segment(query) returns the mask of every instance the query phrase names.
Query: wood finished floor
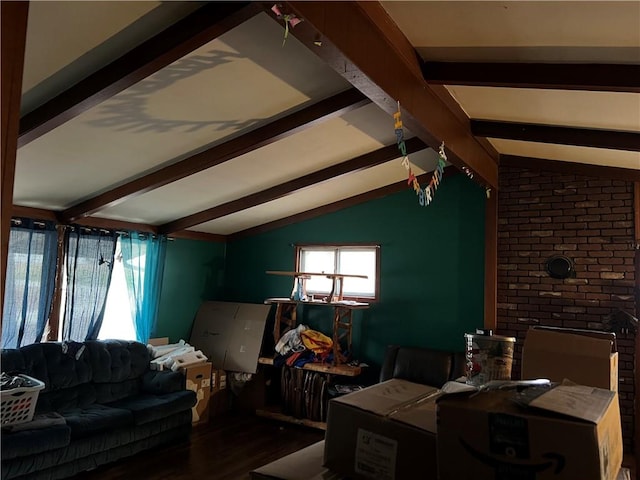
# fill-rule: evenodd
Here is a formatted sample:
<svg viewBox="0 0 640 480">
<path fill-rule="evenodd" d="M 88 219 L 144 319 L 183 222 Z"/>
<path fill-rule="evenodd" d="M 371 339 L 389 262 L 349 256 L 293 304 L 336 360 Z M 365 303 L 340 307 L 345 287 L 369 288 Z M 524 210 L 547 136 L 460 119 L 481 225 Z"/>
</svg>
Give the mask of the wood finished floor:
<svg viewBox="0 0 640 480">
<path fill-rule="evenodd" d="M 213 419 L 207 424 L 196 426 L 192 432 L 190 442 L 153 449 L 73 477 L 73 480 L 132 480 L 186 480 L 190 479 L 241 480 L 248 480 L 250 471 L 274 460 L 324 439 L 324 432 L 306 427 L 276 421 L 246 414 L 227 414 Z"/>
<path fill-rule="evenodd" d="M 194 480 L 250 480 L 249 472 L 261 466 L 321 440 L 325 433 L 319 430 L 240 413 L 230 413 L 212 419 L 209 423 L 194 427 L 189 443 L 165 446 L 124 459 L 75 476 L 71 480 Z M 625 455 L 623 465 L 632 469 L 631 479 L 637 478 L 636 461 L 631 455 Z"/>
</svg>

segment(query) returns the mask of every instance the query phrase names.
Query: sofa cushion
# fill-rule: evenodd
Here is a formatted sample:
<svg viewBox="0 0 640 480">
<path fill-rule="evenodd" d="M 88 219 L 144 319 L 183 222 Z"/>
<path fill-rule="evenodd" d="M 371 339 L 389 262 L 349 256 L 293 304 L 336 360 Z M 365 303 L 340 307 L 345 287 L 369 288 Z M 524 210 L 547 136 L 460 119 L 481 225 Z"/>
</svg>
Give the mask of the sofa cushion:
<svg viewBox="0 0 640 480">
<path fill-rule="evenodd" d="M 137 446 L 142 445 L 152 446 L 163 442 L 154 443 L 154 439 L 166 439 L 162 441 L 179 441 L 185 439 L 191 429 L 191 411 L 187 410 L 158 421 L 139 426 L 131 425 L 123 428 L 106 431 L 101 434 L 71 440 L 70 444 L 60 448 L 53 448 L 36 455 L 15 458 L 2 463 L 1 478 L 7 480 L 15 478 L 44 479 L 53 479 L 66 478 L 75 474 L 121 457 L 131 455 L 140 450 Z M 121 453 L 114 455 L 116 451 Z"/>
<path fill-rule="evenodd" d="M 108 383 L 95 383 L 94 385 L 96 393 L 96 403 L 107 404 L 129 397 L 136 396 L 140 393 L 141 387 L 141 379 L 133 379 L 120 382 Z"/>
<path fill-rule="evenodd" d="M 150 355 L 145 344 L 133 341 L 117 340 L 105 340 L 103 341 L 89 341 L 85 342 L 86 347 L 93 374 L 92 379 L 94 383 L 112 383 L 121 382 L 138 378 L 149 368 Z"/>
<path fill-rule="evenodd" d="M 53 449 L 65 447 L 69 445 L 71 436 L 71 430 L 69 426 L 65 425 L 55 425 L 40 428 L 28 429 L 13 432 L 3 431 L 1 438 L 2 444 L 1 453 L 1 457 L 3 461 L 23 456 L 39 454 Z"/>
<path fill-rule="evenodd" d="M 176 392 L 160 395 L 154 395 L 144 394 L 128 398 L 109 404 L 115 407 L 129 410 L 133 413 L 135 424 L 140 425 L 166 417 L 184 410 L 188 410 L 196 404 L 196 393 L 190 390 Z"/>
<path fill-rule="evenodd" d="M 186 379 L 183 372 L 167 370 L 159 371 L 148 370 L 142 377 L 142 393 L 157 394 L 162 394 L 185 390 Z"/>
<path fill-rule="evenodd" d="M 96 402 L 96 393 L 92 383 L 86 383 L 69 388 L 41 393 L 39 394 L 36 409 L 37 413 L 55 412 L 77 408 L 84 408 Z"/>
<path fill-rule="evenodd" d="M 96 434 L 106 431 L 112 430 L 129 425 L 133 425 L 133 416 L 131 411 L 98 404 L 94 404 L 86 408 L 78 409 L 73 409 L 61 412 L 71 430 L 71 435 L 74 439 Z"/>
</svg>

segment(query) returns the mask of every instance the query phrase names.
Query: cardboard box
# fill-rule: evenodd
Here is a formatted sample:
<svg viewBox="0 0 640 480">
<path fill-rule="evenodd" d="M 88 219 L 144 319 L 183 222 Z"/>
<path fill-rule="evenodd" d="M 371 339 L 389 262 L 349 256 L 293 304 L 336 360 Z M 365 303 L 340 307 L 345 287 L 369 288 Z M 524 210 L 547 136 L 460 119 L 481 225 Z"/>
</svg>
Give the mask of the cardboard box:
<svg viewBox="0 0 640 480">
<path fill-rule="evenodd" d="M 455 394 L 441 396 L 438 400 L 438 463 L 440 480 L 489 480 L 524 479 L 547 480 L 615 480 L 622 463 L 622 441 L 618 393 L 608 390 L 582 386 L 559 386 L 536 398 L 526 408 L 514 403 L 514 391 L 494 391 L 475 394 Z"/>
<path fill-rule="evenodd" d="M 198 310 L 194 323 L 189 343 L 203 352 L 213 364 L 227 371 L 256 373 L 261 346 L 267 318 L 271 305 L 209 301 L 203 303 Z"/>
<path fill-rule="evenodd" d="M 352 478 L 398 480 L 417 478 L 436 478 L 437 471 L 435 398 L 440 394 L 437 388 L 397 379 L 392 379 L 330 401 L 325 439 L 324 465 L 332 471 Z"/>
<path fill-rule="evenodd" d="M 307 447 L 261 467 L 251 472 L 251 480 L 342 480 L 346 478 L 323 467 L 324 441 L 320 441 Z"/>
<path fill-rule="evenodd" d="M 211 379 L 211 393 L 213 394 L 219 391 L 227 388 L 226 382 L 227 382 L 226 372 L 224 370 L 216 368 L 212 368 Z"/>
<path fill-rule="evenodd" d="M 566 379 L 579 384 L 618 391 L 618 354 L 616 350 L 615 335 L 607 332 L 600 332 L 553 328 L 532 328 L 527 333 L 523 346 L 521 379 L 547 378 L 556 382 L 561 382 Z"/>
<path fill-rule="evenodd" d="M 209 404 L 211 392 L 211 380 L 212 364 L 209 362 L 197 365 L 189 366 L 183 369 L 186 380 L 186 388 L 197 393 L 197 404 L 192 409 L 192 422 L 195 423 L 207 422 L 209 419 Z"/>
</svg>

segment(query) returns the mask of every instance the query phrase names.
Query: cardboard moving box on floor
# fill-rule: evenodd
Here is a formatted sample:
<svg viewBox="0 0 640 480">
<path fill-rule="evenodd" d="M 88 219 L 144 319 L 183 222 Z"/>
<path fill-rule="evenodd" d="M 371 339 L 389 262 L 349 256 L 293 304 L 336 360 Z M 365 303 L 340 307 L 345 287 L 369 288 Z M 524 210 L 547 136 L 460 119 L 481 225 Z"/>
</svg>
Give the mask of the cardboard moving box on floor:
<svg viewBox="0 0 640 480">
<path fill-rule="evenodd" d="M 473 395 L 459 394 L 441 396 L 438 400 L 438 463 L 440 480 L 496 480 L 519 479 L 552 480 L 615 480 L 622 463 L 622 442 L 619 403 L 617 392 L 585 386 L 559 386 L 539 396 L 525 408 L 513 402 L 515 391 L 490 391 Z"/>
<path fill-rule="evenodd" d="M 614 390 L 618 390 L 618 354 L 615 341 L 615 334 L 604 332 L 577 330 L 545 327 L 541 328 L 534 327 L 527 332 L 523 346 L 521 379 L 547 378 L 556 382 L 561 382 L 566 379 L 579 384 Z"/>
<path fill-rule="evenodd" d="M 355 479 L 372 479 L 399 480 L 419 478 L 435 479 L 437 474 L 435 399 L 440 391 L 436 388 L 397 379 L 392 379 L 330 401 L 325 439 L 324 465 L 332 471 Z"/>
<path fill-rule="evenodd" d="M 343 480 L 345 477 L 330 471 L 326 468 L 322 466 L 323 461 L 324 441 L 320 441 L 307 447 L 261 467 L 251 472 L 251 480 Z"/>
<path fill-rule="evenodd" d="M 211 393 L 211 383 L 212 365 L 209 361 L 201 364 L 189 366 L 181 370 L 185 373 L 186 383 L 186 388 L 197 393 L 197 401 L 196 405 L 192 407 L 192 423 L 199 423 L 209 421 L 209 405 Z"/>
</svg>

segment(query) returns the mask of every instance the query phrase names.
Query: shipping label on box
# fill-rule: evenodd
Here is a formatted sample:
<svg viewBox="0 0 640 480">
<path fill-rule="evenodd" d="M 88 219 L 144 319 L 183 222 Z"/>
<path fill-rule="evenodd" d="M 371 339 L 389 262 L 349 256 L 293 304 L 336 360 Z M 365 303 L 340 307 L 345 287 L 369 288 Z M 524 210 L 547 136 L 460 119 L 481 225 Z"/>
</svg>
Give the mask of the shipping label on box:
<svg viewBox="0 0 640 480">
<path fill-rule="evenodd" d="M 585 332 L 568 329 L 542 329 L 532 328 L 527 333 L 523 347 L 522 360 L 522 379 L 546 378 L 555 382 L 561 382 L 566 379 L 579 384 L 618 391 L 618 357 L 613 334 L 606 332 Z"/>
<path fill-rule="evenodd" d="M 473 395 L 461 394 L 446 395 L 438 399 L 438 479 L 443 480 L 497 480 L 518 479 L 555 480 L 561 478 L 587 480 L 614 480 L 622 463 L 622 439 L 617 392 L 589 387 L 576 386 L 552 393 L 545 399 L 545 393 L 530 403 L 530 407 L 524 408 L 514 402 L 514 392 L 502 391 L 485 392 Z"/>
<path fill-rule="evenodd" d="M 435 388 L 397 379 L 392 379 L 330 401 L 325 440 L 324 462 L 327 468 L 342 475 L 383 480 L 401 480 L 415 477 L 416 470 L 421 473 L 421 478 L 436 478 L 437 469 L 436 464 L 435 413 L 434 401 L 439 391 Z"/>
<path fill-rule="evenodd" d="M 221 369 L 213 368 L 211 376 L 211 389 L 212 393 L 222 390 L 226 388 L 226 372 Z"/>
</svg>

